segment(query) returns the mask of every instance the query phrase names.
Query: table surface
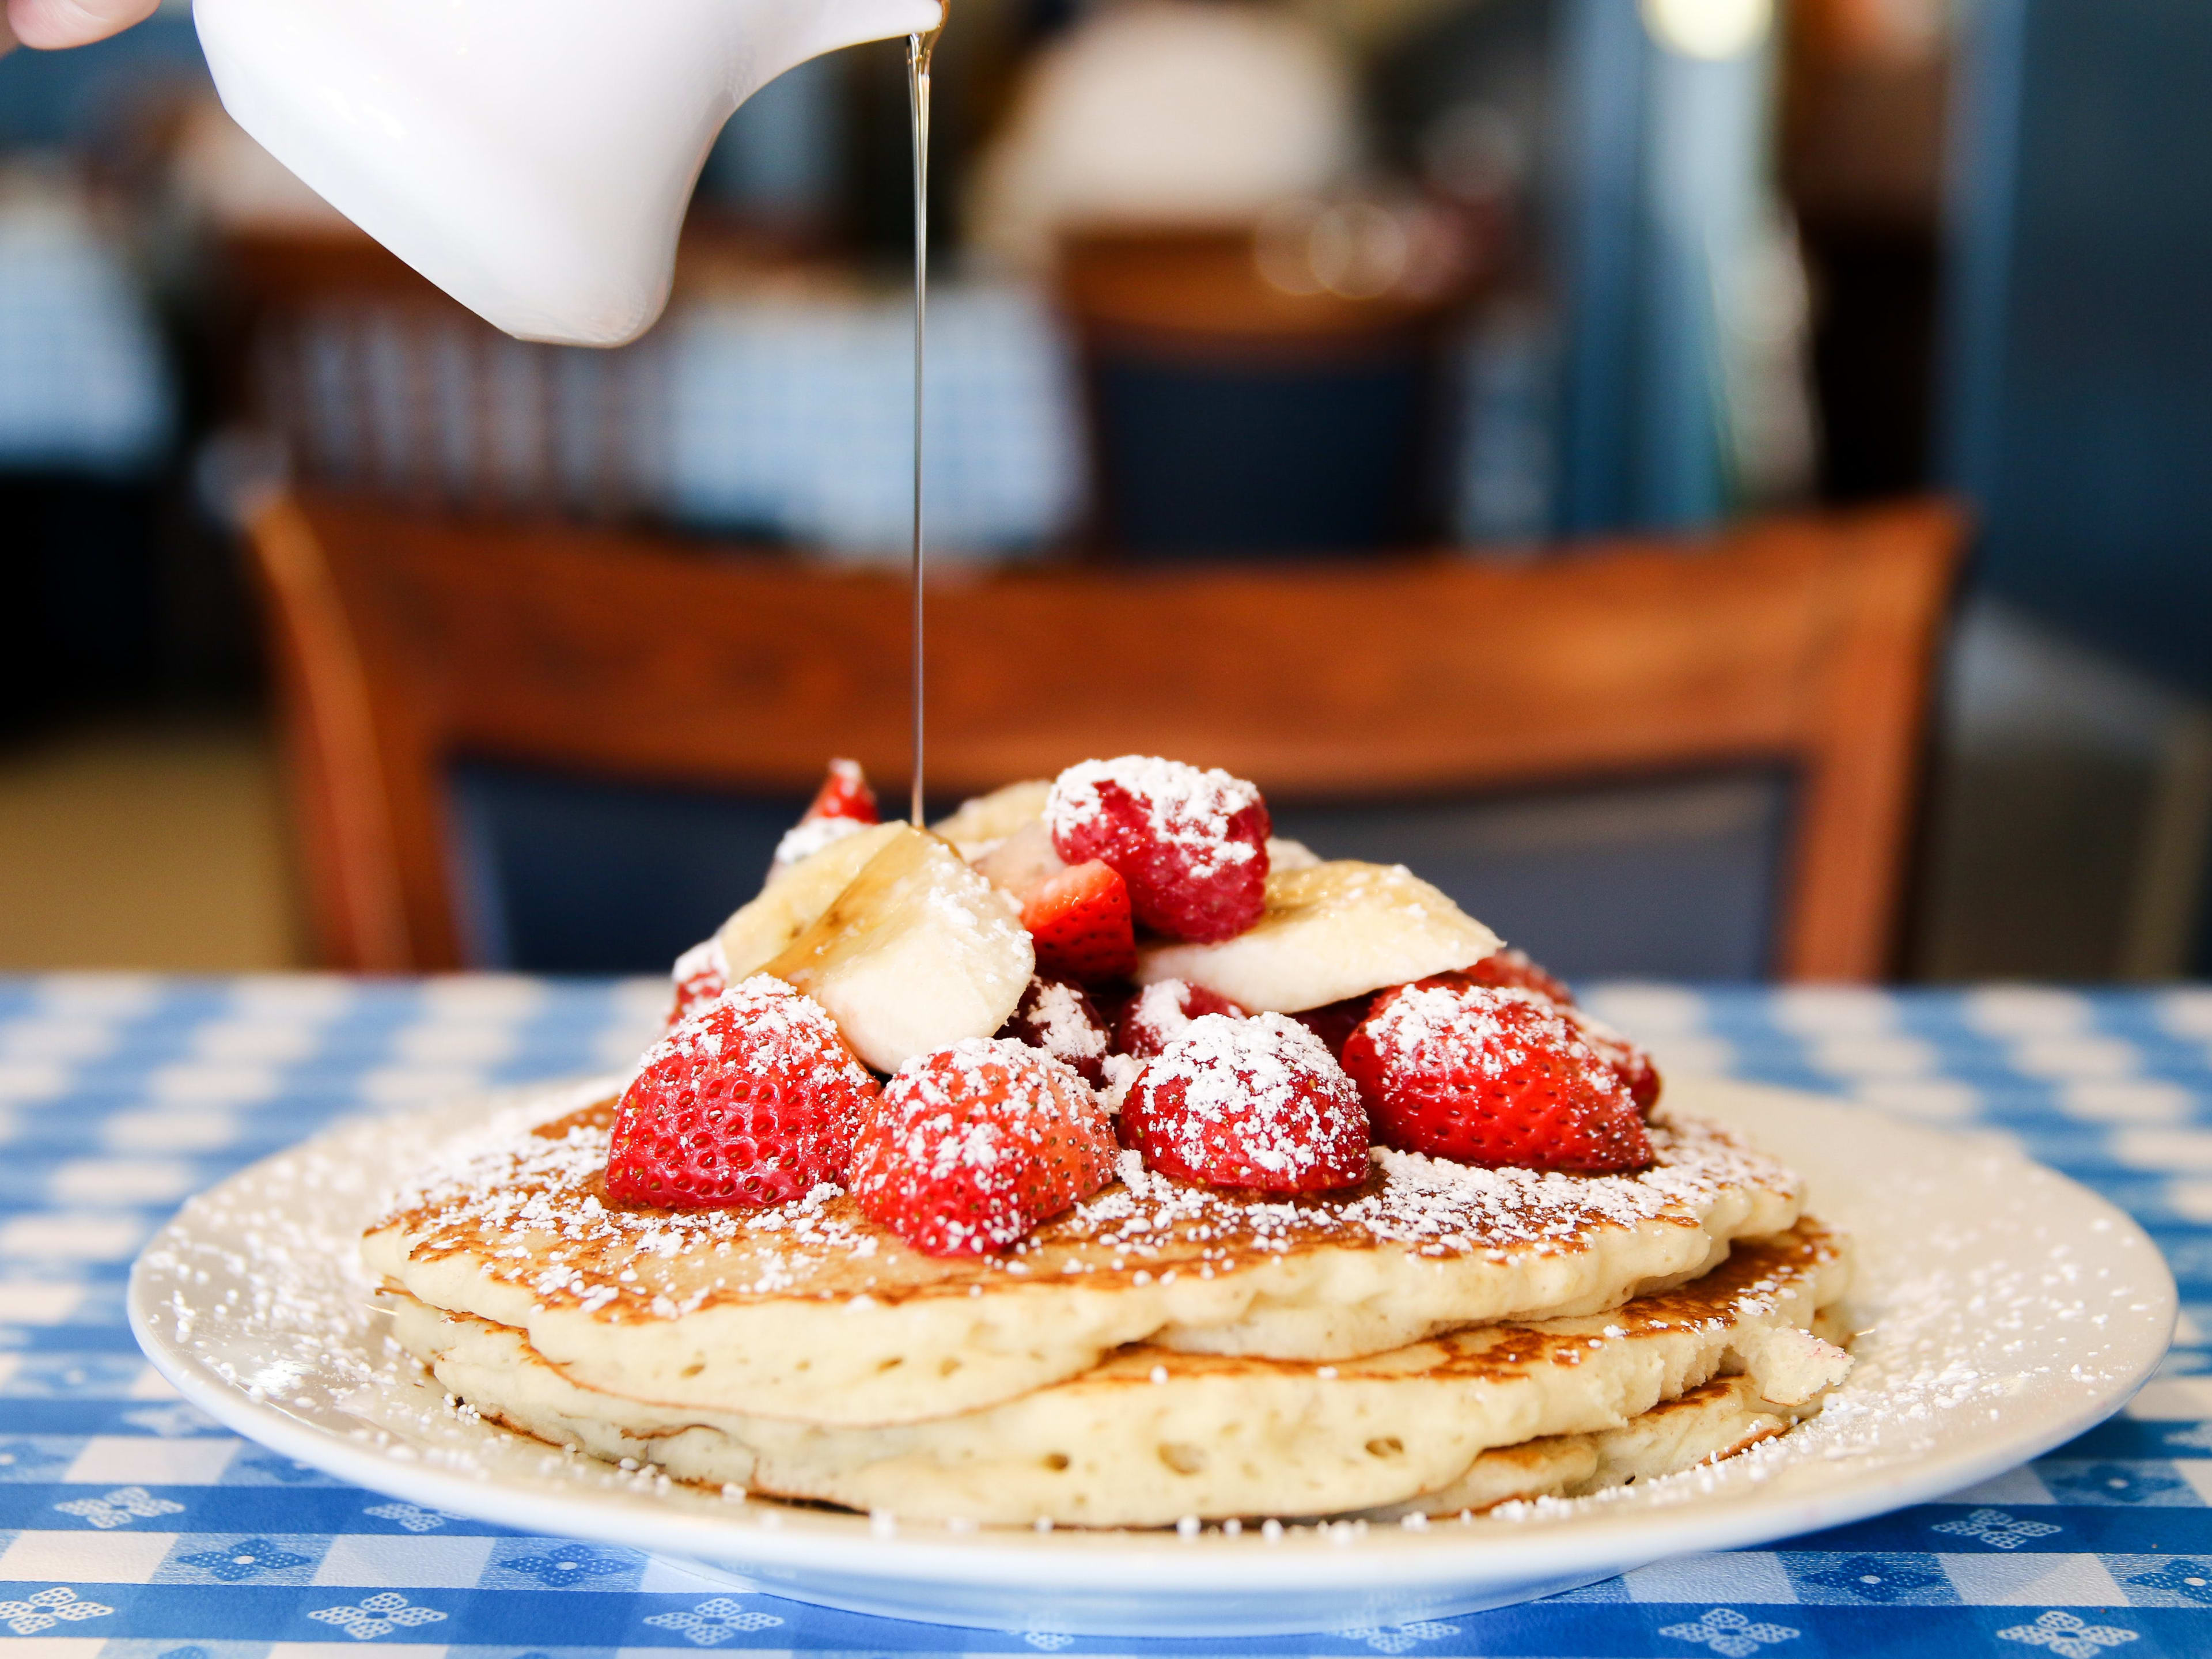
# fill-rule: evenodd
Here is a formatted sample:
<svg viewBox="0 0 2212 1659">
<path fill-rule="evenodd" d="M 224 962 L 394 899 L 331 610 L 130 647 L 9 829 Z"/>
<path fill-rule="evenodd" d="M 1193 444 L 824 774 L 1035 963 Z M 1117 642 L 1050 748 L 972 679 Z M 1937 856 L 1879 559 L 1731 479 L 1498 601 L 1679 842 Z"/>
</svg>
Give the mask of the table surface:
<svg viewBox="0 0 2212 1659">
<path fill-rule="evenodd" d="M 2212 1387 L 2204 1326 L 2212 1315 L 2212 991 L 2075 994 L 2014 988 L 1896 994 L 1602 987 L 1588 999 L 1674 1066 L 1844 1094 L 1901 1115 L 1996 1128 L 2132 1210 L 2163 1247 L 2182 1285 L 2183 1322 L 2174 1354 L 2125 1414 L 2036 1463 L 1950 1499 L 1769 1549 L 1686 1558 L 1538 1603 L 1426 1624 L 1238 1643 L 1151 1643 L 957 1631 L 846 1615 L 715 1587 L 630 1551 L 531 1537 L 371 1495 L 228 1435 L 175 1397 L 137 1352 L 121 1303 L 131 1258 L 184 1195 L 347 1113 L 398 1109 L 448 1091 L 626 1063 L 664 1004 L 662 987 L 477 977 L 423 982 L 58 977 L 0 982 L 0 1630 L 48 1654 L 127 1659 L 250 1659 L 376 1646 L 492 1659 L 574 1659 L 630 1651 L 987 1652 L 1054 1651 L 1712 1656 L 1795 1659 L 1842 1653 L 2173 1656 L 2212 1651 Z"/>
</svg>

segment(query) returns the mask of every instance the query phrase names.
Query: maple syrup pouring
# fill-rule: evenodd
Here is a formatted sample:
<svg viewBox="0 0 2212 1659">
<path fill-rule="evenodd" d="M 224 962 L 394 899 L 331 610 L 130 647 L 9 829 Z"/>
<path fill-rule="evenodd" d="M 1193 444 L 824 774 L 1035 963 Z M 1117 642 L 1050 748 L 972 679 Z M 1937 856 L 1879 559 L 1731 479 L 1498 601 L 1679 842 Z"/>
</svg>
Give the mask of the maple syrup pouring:
<svg viewBox="0 0 2212 1659">
<path fill-rule="evenodd" d="M 925 705 L 924 605 L 924 389 L 927 268 L 927 160 L 930 127 L 931 58 L 943 26 L 942 15 L 938 29 L 908 37 L 908 63 L 913 159 L 915 297 L 911 585 L 912 746 L 911 822 L 918 828 L 924 824 Z"/>
</svg>

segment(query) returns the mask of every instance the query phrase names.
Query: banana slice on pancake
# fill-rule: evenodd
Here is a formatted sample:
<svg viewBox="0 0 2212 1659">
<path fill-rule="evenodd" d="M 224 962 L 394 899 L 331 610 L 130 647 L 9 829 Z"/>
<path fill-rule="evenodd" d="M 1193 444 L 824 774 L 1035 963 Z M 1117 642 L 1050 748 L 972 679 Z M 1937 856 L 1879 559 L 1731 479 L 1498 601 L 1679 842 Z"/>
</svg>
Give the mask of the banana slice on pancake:
<svg viewBox="0 0 2212 1659">
<path fill-rule="evenodd" d="M 955 845 L 963 856 L 973 860 L 1030 823 L 1040 820 L 1053 783 L 1048 780 L 1030 780 L 1008 785 L 984 795 L 965 800 L 952 814 L 932 826 L 933 831 Z"/>
<path fill-rule="evenodd" d="M 763 969 L 805 992 L 828 1009 L 860 1060 L 881 1071 L 890 1072 L 915 1055 L 996 1032 L 1014 1011 L 1035 968 L 1034 948 L 1012 902 L 934 835 L 899 823 L 866 865 Z M 862 837 L 855 835 L 817 857 Z"/>
<path fill-rule="evenodd" d="M 1491 929 L 1465 914 L 1442 891 L 1400 866 L 1340 860 L 1270 872 L 1266 909 L 1260 921 L 1242 935 L 1214 944 L 1165 944 L 1141 951 L 1136 978 L 1141 985 L 1174 978 L 1221 994 L 1251 1012 L 1296 1012 L 1390 986 L 1468 966 L 1498 950 L 1503 943 Z"/>
<path fill-rule="evenodd" d="M 784 951 L 819 916 L 861 871 L 906 826 L 895 823 L 872 826 L 844 836 L 772 877 L 761 893 L 726 920 L 718 936 L 727 963 L 726 981 L 738 985 Z"/>
</svg>

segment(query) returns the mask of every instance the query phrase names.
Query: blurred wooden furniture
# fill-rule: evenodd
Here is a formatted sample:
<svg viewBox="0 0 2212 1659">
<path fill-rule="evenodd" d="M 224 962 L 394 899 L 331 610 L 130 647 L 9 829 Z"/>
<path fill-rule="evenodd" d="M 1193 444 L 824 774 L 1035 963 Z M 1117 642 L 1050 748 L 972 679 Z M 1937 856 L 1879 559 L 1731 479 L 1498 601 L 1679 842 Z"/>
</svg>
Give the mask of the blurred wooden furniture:
<svg viewBox="0 0 2212 1659">
<path fill-rule="evenodd" d="M 1152 751 L 1226 767 L 1286 799 L 1414 794 L 1748 763 L 1791 766 L 1797 787 L 1778 965 L 1789 978 L 1875 979 L 1891 965 L 1931 668 L 1963 536 L 1960 517 L 1940 504 L 1754 525 L 1699 544 L 1613 543 L 1511 568 L 1444 556 L 1325 567 L 1113 571 L 1085 567 L 942 577 L 931 592 L 929 780 L 937 793 L 980 790 L 1097 754 Z M 469 525 L 323 499 L 274 498 L 254 519 L 253 546 L 270 608 L 318 940 L 331 965 L 380 971 L 447 968 L 459 961 L 444 769 L 452 757 L 493 757 L 642 781 L 804 792 L 831 753 L 857 756 L 895 801 L 908 769 L 908 591 L 902 580 L 570 526 Z"/>
<path fill-rule="evenodd" d="M 236 304 L 224 396 L 240 415 L 283 441 L 293 473 L 307 484 L 375 490 L 410 506 L 611 518 L 634 513 L 651 489 L 641 412 L 651 406 L 659 365 L 651 349 L 586 351 L 520 342 L 483 322 L 368 236 L 343 226 L 325 229 L 252 228 L 226 233 L 222 259 Z"/>
<path fill-rule="evenodd" d="M 1441 476 L 1449 398 L 1440 374 L 1440 323 L 1467 293 L 1471 274 L 1413 221 L 1371 205 L 1341 204 L 1281 228 L 1096 232 L 1068 240 L 1060 249 L 1057 295 L 1080 353 L 1093 482 L 1092 540 L 1123 557 L 1401 548 L 1431 538 L 1442 520 Z"/>
</svg>

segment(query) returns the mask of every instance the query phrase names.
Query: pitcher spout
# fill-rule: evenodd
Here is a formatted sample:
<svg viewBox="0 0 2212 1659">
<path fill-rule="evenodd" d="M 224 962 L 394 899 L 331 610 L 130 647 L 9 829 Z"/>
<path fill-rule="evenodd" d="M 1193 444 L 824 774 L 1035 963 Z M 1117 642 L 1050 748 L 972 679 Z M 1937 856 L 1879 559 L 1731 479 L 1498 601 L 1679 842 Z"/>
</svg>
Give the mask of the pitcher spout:
<svg viewBox="0 0 2212 1659">
<path fill-rule="evenodd" d="M 938 0 L 660 0 L 648 6 L 607 6 L 603 0 L 447 0 L 439 6 L 394 6 L 386 0 L 195 0 L 195 20 L 220 95 L 238 123 L 340 211 L 457 301 L 518 337 L 570 344 L 621 345 L 650 327 L 666 303 L 681 220 L 708 149 L 736 105 L 786 70 L 830 49 L 934 28 L 942 18 Z"/>
</svg>

